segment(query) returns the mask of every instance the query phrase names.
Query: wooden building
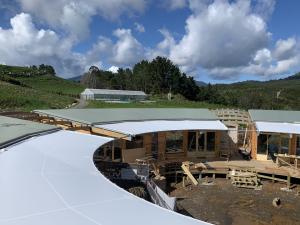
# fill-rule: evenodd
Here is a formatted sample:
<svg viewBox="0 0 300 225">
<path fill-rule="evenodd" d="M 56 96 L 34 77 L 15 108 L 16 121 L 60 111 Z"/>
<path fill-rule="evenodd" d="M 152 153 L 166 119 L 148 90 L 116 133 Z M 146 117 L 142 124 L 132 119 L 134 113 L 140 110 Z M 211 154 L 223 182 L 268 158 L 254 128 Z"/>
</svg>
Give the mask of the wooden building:
<svg viewBox="0 0 300 225">
<path fill-rule="evenodd" d="M 35 111 L 42 116 L 49 116 L 54 120 L 58 120 L 77 124 L 80 128 L 85 127 L 92 133 L 104 136 L 115 137 L 114 141 L 101 147 L 98 157 L 102 158 L 109 161 L 133 163 L 138 159 L 152 158 L 158 161 L 173 160 L 184 160 L 192 158 L 211 158 L 219 156 L 221 139 L 222 132 L 226 134 L 227 128 L 213 113 L 206 109 L 159 109 L 146 109 L 80 109 L 58 110 L 51 110 Z"/>
<path fill-rule="evenodd" d="M 251 155 L 253 159 L 262 160 L 275 160 L 275 154 L 300 155 L 300 111 L 291 111 L 269 110 L 249 110 L 249 112 L 252 122 L 250 129 L 251 131 L 250 141 L 251 145 Z"/>
</svg>

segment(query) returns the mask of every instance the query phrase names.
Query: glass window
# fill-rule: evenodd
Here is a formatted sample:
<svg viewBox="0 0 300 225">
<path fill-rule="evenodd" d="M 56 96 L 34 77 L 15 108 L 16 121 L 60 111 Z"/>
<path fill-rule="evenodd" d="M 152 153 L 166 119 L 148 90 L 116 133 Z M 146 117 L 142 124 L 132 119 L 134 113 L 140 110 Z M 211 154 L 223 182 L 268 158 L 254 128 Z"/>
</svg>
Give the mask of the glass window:
<svg viewBox="0 0 300 225">
<path fill-rule="evenodd" d="M 288 154 L 289 147 L 289 143 L 290 137 L 287 135 L 282 135 L 281 138 L 281 148 L 280 153 L 284 153 L 282 154 L 286 153 Z"/>
<path fill-rule="evenodd" d="M 199 147 L 199 151 L 204 151 L 205 149 L 205 133 L 204 132 L 200 132 L 198 138 Z"/>
<path fill-rule="evenodd" d="M 215 132 L 207 132 L 207 151 L 215 151 Z"/>
<path fill-rule="evenodd" d="M 143 136 L 137 135 L 139 136 L 135 136 L 134 139 L 133 137 L 131 141 L 126 141 L 126 149 L 130 149 L 143 148 Z"/>
<path fill-rule="evenodd" d="M 257 153 L 260 154 L 267 154 L 268 142 L 268 135 L 264 134 L 260 134 L 258 137 Z"/>
<path fill-rule="evenodd" d="M 170 153 L 175 152 L 181 152 L 183 149 L 183 133 L 178 131 L 174 131 L 176 132 L 167 132 L 166 135 L 166 152 Z"/>
<path fill-rule="evenodd" d="M 194 131 L 190 131 L 189 133 L 188 131 L 188 151 L 196 151 L 197 146 L 196 145 L 196 141 L 197 135 L 195 134 L 198 134 Z"/>
<path fill-rule="evenodd" d="M 114 160 L 117 160 L 122 158 L 122 153 L 121 142 L 122 141 L 118 140 L 114 142 Z"/>
</svg>

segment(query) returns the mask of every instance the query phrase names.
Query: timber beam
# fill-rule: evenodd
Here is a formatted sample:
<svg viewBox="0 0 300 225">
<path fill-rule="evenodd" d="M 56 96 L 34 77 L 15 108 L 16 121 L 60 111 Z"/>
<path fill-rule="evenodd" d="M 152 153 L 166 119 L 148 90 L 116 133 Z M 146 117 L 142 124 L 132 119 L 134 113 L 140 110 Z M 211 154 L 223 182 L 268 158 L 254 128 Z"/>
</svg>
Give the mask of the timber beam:
<svg viewBox="0 0 300 225">
<path fill-rule="evenodd" d="M 130 136 L 127 134 L 122 133 L 108 130 L 102 128 L 92 127 L 91 128 L 91 134 L 97 134 L 106 136 L 115 138 L 122 139 L 126 140 L 131 141 L 131 136 Z"/>
</svg>

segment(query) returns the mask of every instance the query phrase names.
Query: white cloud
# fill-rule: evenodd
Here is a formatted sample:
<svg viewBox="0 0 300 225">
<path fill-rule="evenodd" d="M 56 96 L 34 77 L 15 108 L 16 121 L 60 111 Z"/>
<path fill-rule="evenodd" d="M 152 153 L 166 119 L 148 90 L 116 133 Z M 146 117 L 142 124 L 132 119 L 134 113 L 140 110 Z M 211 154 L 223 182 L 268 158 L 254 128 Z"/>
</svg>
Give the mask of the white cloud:
<svg viewBox="0 0 300 225">
<path fill-rule="evenodd" d="M 146 54 L 148 59 L 152 59 L 158 57 L 156 56 L 161 56 L 168 57 L 170 54 L 170 50 L 175 46 L 176 42 L 172 35 L 167 29 L 163 28 L 164 29 L 160 29 L 159 31 L 163 37 L 163 40 L 157 44 L 155 48 L 153 49 L 147 49 L 147 50 Z"/>
<path fill-rule="evenodd" d="M 297 42 L 295 38 L 288 38 L 287 40 L 283 40 L 281 39 L 276 42 L 275 48 L 273 54 L 276 59 L 281 60 L 288 59 L 294 56 L 297 52 L 298 49 L 299 51 L 299 46 L 297 46 Z"/>
<path fill-rule="evenodd" d="M 136 22 L 134 23 L 135 29 L 135 30 L 141 33 L 145 32 L 145 27 L 141 24 Z"/>
<path fill-rule="evenodd" d="M 207 69 L 220 68 L 227 68 L 243 66 L 247 65 L 254 54 L 268 43 L 269 35 L 266 29 L 266 24 L 261 18 L 256 15 L 251 13 L 250 1 L 239 1 L 235 3 L 229 3 L 226 1 L 216 1 L 203 9 L 193 14 L 186 20 L 186 33 L 180 41 L 171 51 L 170 58 L 176 63 L 187 68 L 191 72 L 199 66 Z"/>
<path fill-rule="evenodd" d="M 254 13 L 255 13 L 261 17 L 265 20 L 266 20 L 270 17 L 273 12 L 275 8 L 275 4 L 276 4 L 275 0 L 255 0 L 254 3 L 254 10 L 253 8 Z"/>
<path fill-rule="evenodd" d="M 49 24 L 54 28 L 61 27 L 68 30 L 73 34 L 80 38 L 85 37 L 88 32 L 88 26 L 90 21 L 93 16 L 98 15 L 106 19 L 113 20 L 118 19 L 121 15 L 126 14 L 141 13 L 144 9 L 146 5 L 146 0 L 76 0 L 78 1 L 70 0 L 53 0 L 49 1 L 45 0 L 17 0 L 21 5 L 23 11 L 33 14 L 40 19 L 45 22 Z"/>
<path fill-rule="evenodd" d="M 87 52 L 86 56 L 86 60 L 90 62 L 97 60 L 104 62 L 108 65 L 114 65 L 120 67 L 128 67 L 132 66 L 140 60 L 145 59 L 145 50 L 141 43 L 133 36 L 130 29 L 116 29 L 112 34 L 118 39 L 115 41 L 106 37 L 99 37 L 98 41 L 93 46 L 91 50 Z"/>
<path fill-rule="evenodd" d="M 144 49 L 140 42 L 139 42 L 133 37 L 130 29 L 118 29 L 114 31 L 114 35 L 118 38 L 117 42 L 114 45 L 112 50 L 113 50 L 111 59 L 112 60 L 110 61 L 119 66 L 126 65 L 124 66 L 132 65 L 144 57 Z"/>
<path fill-rule="evenodd" d="M 119 67 L 113 66 L 112 66 L 107 70 L 113 73 L 118 73 Z"/>
<path fill-rule="evenodd" d="M 50 64 L 54 66 L 58 74 L 62 74 L 66 77 L 76 76 L 80 74 L 84 71 L 86 61 L 84 55 L 73 53 L 71 49 L 73 45 L 73 40 L 68 38 L 62 39 L 52 30 L 37 29 L 33 23 L 30 15 L 21 13 L 11 19 L 11 29 L 4 29 L 0 28 L 0 61 L 10 65 L 28 65 Z"/>
<path fill-rule="evenodd" d="M 188 4 L 188 0 L 163 0 L 163 5 L 164 3 L 165 7 L 171 10 L 174 10 L 184 8 L 188 5 L 187 2 Z"/>
</svg>

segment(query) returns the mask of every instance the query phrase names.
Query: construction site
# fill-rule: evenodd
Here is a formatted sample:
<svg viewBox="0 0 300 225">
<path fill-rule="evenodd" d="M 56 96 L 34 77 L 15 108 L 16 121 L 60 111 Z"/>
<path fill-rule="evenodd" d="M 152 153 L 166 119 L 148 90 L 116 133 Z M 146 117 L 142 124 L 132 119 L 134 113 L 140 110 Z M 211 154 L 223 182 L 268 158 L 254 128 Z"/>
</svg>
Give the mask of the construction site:
<svg viewBox="0 0 300 225">
<path fill-rule="evenodd" d="M 177 212 L 211 224 L 288 224 L 300 224 L 300 216 L 298 212 L 300 208 L 300 170 L 298 165 L 300 158 L 300 111 L 252 110 L 247 111 L 230 109 L 209 110 L 205 109 L 161 109 L 147 108 L 145 109 L 74 109 L 52 110 L 36 110 L 31 113 L 7 113 L 2 117 L 12 117 L 27 120 L 61 129 L 78 133 L 109 138 L 111 139 L 100 146 L 94 151 L 92 160 L 97 169 L 108 179 L 119 186 L 137 196 L 169 210 Z M 9 146 L 11 142 L 7 141 L 2 146 Z"/>
</svg>

